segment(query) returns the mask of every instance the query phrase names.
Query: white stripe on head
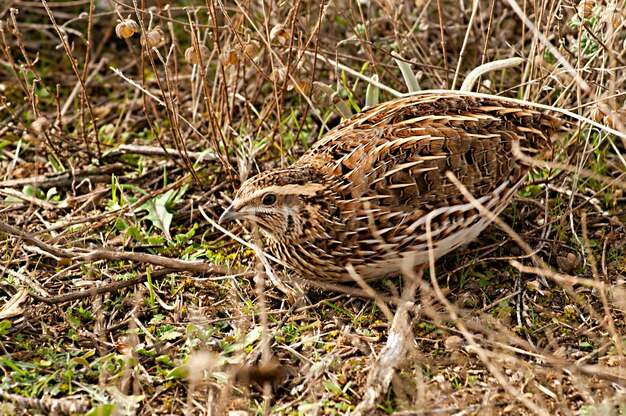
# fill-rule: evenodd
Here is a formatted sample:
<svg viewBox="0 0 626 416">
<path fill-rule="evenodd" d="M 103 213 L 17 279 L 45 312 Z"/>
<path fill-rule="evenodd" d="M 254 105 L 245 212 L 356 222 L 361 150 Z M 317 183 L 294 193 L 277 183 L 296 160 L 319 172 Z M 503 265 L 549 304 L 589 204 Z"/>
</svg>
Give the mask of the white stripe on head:
<svg viewBox="0 0 626 416">
<path fill-rule="evenodd" d="M 281 186 L 277 185 L 266 187 L 255 191 L 250 195 L 239 201 L 240 203 L 244 204 L 250 201 L 261 197 L 266 194 L 271 193 L 277 195 L 283 195 L 281 196 L 290 195 L 313 196 L 320 191 L 324 190 L 327 186 L 317 183 L 308 183 L 303 185 L 290 184 Z"/>
</svg>

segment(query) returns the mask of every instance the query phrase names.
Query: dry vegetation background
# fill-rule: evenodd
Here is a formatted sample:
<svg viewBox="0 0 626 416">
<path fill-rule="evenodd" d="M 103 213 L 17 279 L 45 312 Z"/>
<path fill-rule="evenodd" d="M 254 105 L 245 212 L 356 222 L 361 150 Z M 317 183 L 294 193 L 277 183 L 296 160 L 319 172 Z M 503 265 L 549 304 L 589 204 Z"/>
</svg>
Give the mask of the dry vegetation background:
<svg viewBox="0 0 626 416">
<path fill-rule="evenodd" d="M 485 74 L 474 89 L 568 109 L 624 133 L 625 46 L 624 3 L 508 0 L 476 1 L 424 0 L 238 1 L 81 0 L 48 2 L 3 0 L 0 4 L 0 359 L 1 414 L 65 414 L 69 413 L 159 415 L 182 414 L 348 414 L 363 400 L 368 373 L 387 339 L 390 317 L 384 308 L 398 305 L 400 279 L 377 282 L 369 293 L 354 285 L 347 293 L 309 285 L 277 270 L 280 281 L 270 281 L 252 251 L 212 225 L 242 180 L 266 168 L 289 164 L 346 114 L 364 107 L 368 83 L 359 74 L 404 93 L 408 89 L 391 52 L 397 52 L 410 66 L 422 89 L 457 89 L 470 70 L 484 63 L 516 56 L 526 59 L 521 66 Z M 395 373 L 390 390 L 366 413 L 409 415 L 475 414 L 610 415 L 626 412 L 625 325 L 625 140 L 586 123 L 556 146 L 551 166 L 539 165 L 502 217 L 549 267 L 543 267 L 498 226 L 491 226 L 475 243 L 438 261 L 435 277 L 425 277 L 414 311 L 410 351 Z M 236 225 L 229 231 L 246 240 L 249 232 Z M 380 101 L 394 98 L 381 88 Z"/>
</svg>

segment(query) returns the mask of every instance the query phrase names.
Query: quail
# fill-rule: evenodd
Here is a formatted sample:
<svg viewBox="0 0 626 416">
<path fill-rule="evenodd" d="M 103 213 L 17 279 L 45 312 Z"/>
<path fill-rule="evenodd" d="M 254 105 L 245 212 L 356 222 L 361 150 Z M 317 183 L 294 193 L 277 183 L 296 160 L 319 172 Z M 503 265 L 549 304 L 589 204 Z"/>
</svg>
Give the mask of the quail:
<svg viewBox="0 0 626 416">
<path fill-rule="evenodd" d="M 528 163 L 516 157 L 514 146 L 532 158 L 540 157 L 552 147 L 554 136 L 566 129 L 566 123 L 558 117 L 504 98 L 450 91 L 417 94 L 367 108 L 328 132 L 291 166 L 263 172 L 245 181 L 220 219 L 221 223 L 237 219 L 250 221 L 258 226 L 264 239 L 264 248 L 302 277 L 321 282 L 342 282 L 354 280 L 347 266 L 367 281 L 399 274 L 407 262 L 415 268 L 429 263 L 429 243 L 435 259 L 475 239 L 492 221 L 476 209 L 476 201 L 496 215 L 506 207 L 530 168 Z M 467 200 L 446 173 L 452 172 L 477 201 Z"/>
</svg>

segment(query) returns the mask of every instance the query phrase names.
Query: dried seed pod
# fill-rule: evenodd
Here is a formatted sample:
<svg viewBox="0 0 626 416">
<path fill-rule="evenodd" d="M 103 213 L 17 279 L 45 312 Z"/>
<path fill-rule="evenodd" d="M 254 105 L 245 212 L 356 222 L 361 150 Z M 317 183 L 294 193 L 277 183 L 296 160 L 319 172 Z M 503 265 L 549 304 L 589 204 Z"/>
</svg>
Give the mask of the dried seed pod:
<svg viewBox="0 0 626 416">
<path fill-rule="evenodd" d="M 270 32 L 270 39 L 271 41 L 278 40 L 278 41 L 283 47 L 286 44 L 290 37 L 290 33 L 286 30 L 282 24 L 278 24 L 274 26 Z"/>
<path fill-rule="evenodd" d="M 592 110 L 590 114 L 590 118 L 594 121 L 600 123 L 602 122 L 605 116 L 605 114 L 600 108 L 597 104 Z"/>
<path fill-rule="evenodd" d="M 252 58 L 256 57 L 260 50 L 260 46 L 258 42 L 256 41 L 250 41 L 244 46 L 244 50 L 246 54 L 246 55 Z"/>
<path fill-rule="evenodd" d="M 233 66 L 238 64 L 239 60 L 237 53 L 233 50 L 223 50 L 219 57 L 219 60 L 221 64 L 225 67 Z"/>
<path fill-rule="evenodd" d="M 199 65 L 208 58 L 209 54 L 208 48 L 204 45 L 199 45 L 198 51 L 192 46 L 186 49 L 184 56 L 187 61 L 195 65 Z"/>
<path fill-rule="evenodd" d="M 610 24 L 613 30 L 617 29 L 622 23 L 624 19 L 624 14 L 621 9 L 620 9 L 614 4 L 610 4 L 605 10 L 602 14 L 602 19 L 605 23 Z"/>
<path fill-rule="evenodd" d="M 566 256 L 557 256 L 557 263 L 560 269 L 564 272 L 570 274 L 574 272 L 581 264 L 581 260 L 576 254 L 572 253 L 567 253 Z"/>
<path fill-rule="evenodd" d="M 283 67 L 282 68 L 278 68 L 273 70 L 270 75 L 270 79 L 273 83 L 277 83 L 285 80 L 286 76 L 286 69 L 287 68 Z"/>
<path fill-rule="evenodd" d="M 141 39 L 141 44 L 150 48 L 155 47 L 159 47 L 165 44 L 166 40 L 165 35 L 162 29 L 157 27 L 144 34 L 142 34 Z"/>
<path fill-rule="evenodd" d="M 456 350 L 460 348 L 464 345 L 465 345 L 465 340 L 459 336 L 453 335 L 451 336 L 450 336 L 444 340 L 444 345 L 447 350 Z"/>
<path fill-rule="evenodd" d="M 309 83 L 302 81 L 298 81 L 293 84 L 293 88 L 295 88 L 299 93 L 307 96 L 310 90 L 309 87 Z"/>
<path fill-rule="evenodd" d="M 626 111 L 623 109 L 616 110 L 612 110 L 606 117 L 604 123 L 609 127 L 615 129 L 622 129 L 626 124 Z"/>
<path fill-rule="evenodd" d="M 46 117 L 42 116 L 40 116 L 32 122 L 31 126 L 34 132 L 38 134 L 42 134 L 47 132 L 50 128 L 51 126 L 51 122 Z"/>
<path fill-rule="evenodd" d="M 117 37 L 125 39 L 132 37 L 135 33 L 139 32 L 139 27 L 137 23 L 132 19 L 128 18 L 118 23 L 115 30 Z"/>
<path fill-rule="evenodd" d="M 579 16 L 585 19 L 591 18 L 593 15 L 593 9 L 595 5 L 595 3 L 591 1 L 582 1 L 578 6 L 578 12 Z"/>
<path fill-rule="evenodd" d="M 311 98 L 313 102 L 319 105 L 324 106 L 328 106 L 332 105 L 331 98 L 330 98 L 335 91 L 330 86 L 318 81 L 314 81 L 312 88 L 312 94 Z"/>
</svg>

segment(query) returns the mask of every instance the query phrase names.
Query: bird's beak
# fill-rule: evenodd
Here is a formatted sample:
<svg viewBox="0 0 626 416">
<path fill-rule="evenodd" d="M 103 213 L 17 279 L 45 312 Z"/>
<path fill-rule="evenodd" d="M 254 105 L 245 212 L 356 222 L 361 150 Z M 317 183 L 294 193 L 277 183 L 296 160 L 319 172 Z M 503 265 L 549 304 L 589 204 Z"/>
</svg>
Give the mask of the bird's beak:
<svg viewBox="0 0 626 416">
<path fill-rule="evenodd" d="M 231 221 L 242 217 L 241 213 L 236 210 L 232 204 L 231 206 L 230 206 L 226 209 L 220 217 L 218 221 L 219 224 L 224 224 Z"/>
</svg>

